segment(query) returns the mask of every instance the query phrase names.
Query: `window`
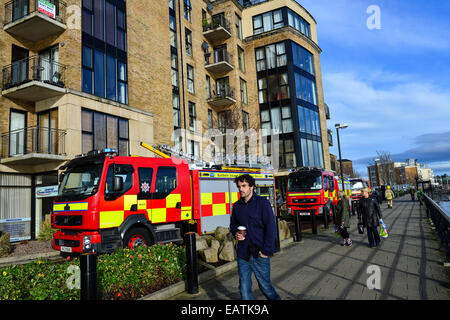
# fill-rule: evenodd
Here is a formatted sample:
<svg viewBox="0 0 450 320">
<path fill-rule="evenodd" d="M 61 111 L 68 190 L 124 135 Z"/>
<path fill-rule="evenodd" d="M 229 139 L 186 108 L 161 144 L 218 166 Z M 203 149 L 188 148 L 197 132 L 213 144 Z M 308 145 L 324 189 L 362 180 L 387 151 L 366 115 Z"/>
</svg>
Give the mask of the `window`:
<svg viewBox="0 0 450 320">
<path fill-rule="evenodd" d="M 124 164 L 111 164 L 108 168 L 105 184 L 105 199 L 110 201 L 116 199 L 130 190 L 133 184 L 133 174 L 134 170 L 133 166 Z M 119 191 L 114 191 L 113 188 L 114 180 L 114 176 L 118 176 L 122 177 L 123 181 L 123 189 Z"/>
<path fill-rule="evenodd" d="M 267 93 L 267 78 L 265 77 L 258 79 L 258 92 L 259 104 L 268 102 Z"/>
<path fill-rule="evenodd" d="M 196 129 L 196 107 L 195 103 L 189 102 L 188 101 L 189 109 L 189 128 L 191 131 L 195 131 Z"/>
<path fill-rule="evenodd" d="M 280 42 L 280 43 L 268 45 L 264 47 L 255 50 L 256 58 L 256 64 L 257 72 L 262 71 L 267 69 L 271 69 L 284 66 L 287 64 L 287 59 L 285 46 L 285 42 Z"/>
<path fill-rule="evenodd" d="M 117 101 L 124 104 L 128 104 L 126 41 L 126 27 L 125 2 L 121 1 L 116 1 L 112 2 L 105 0 L 84 0 L 82 6 L 82 91 L 94 95 L 111 100 Z"/>
<path fill-rule="evenodd" d="M 249 129 L 250 127 L 249 113 L 244 111 L 242 111 L 243 123 L 243 130 L 245 131 Z"/>
<path fill-rule="evenodd" d="M 180 87 L 179 86 L 179 82 L 178 67 L 178 59 L 177 54 L 173 53 L 171 55 L 171 73 L 172 86 L 176 88 Z"/>
<path fill-rule="evenodd" d="M 313 55 L 308 51 L 294 42 L 292 42 L 293 54 L 293 59 L 294 65 L 309 73 L 313 75 L 315 74 L 314 67 Z"/>
<path fill-rule="evenodd" d="M 310 26 L 308 22 L 307 22 L 301 17 L 296 13 L 289 9 L 288 10 L 288 25 L 294 28 L 309 38 L 311 38 L 310 30 Z"/>
<path fill-rule="evenodd" d="M 174 16 L 170 15 L 169 16 L 169 20 L 170 38 L 170 44 L 172 47 L 177 48 L 176 31 L 176 19 Z"/>
<path fill-rule="evenodd" d="M 161 195 L 167 195 L 174 190 L 177 186 L 177 173 L 175 167 L 158 167 L 156 178 L 155 187 L 155 193 Z M 157 198 L 161 198 L 157 195 L 156 196 Z"/>
<path fill-rule="evenodd" d="M 190 93 L 194 93 L 194 69 L 191 65 L 187 65 L 187 91 Z"/>
<path fill-rule="evenodd" d="M 229 128 L 231 125 L 231 113 L 228 109 L 228 111 L 219 112 L 218 115 L 218 122 L 219 130 L 223 133 L 225 133 L 227 128 Z"/>
<path fill-rule="evenodd" d="M 188 140 L 188 144 L 189 152 L 190 155 L 195 157 L 197 159 L 201 158 L 200 157 L 200 146 L 199 142 L 191 140 Z"/>
<path fill-rule="evenodd" d="M 241 102 L 245 104 L 248 104 L 247 85 L 247 82 L 245 80 L 241 79 L 240 80 L 240 88 L 241 98 Z"/>
<path fill-rule="evenodd" d="M 178 128 L 181 127 L 181 119 L 180 102 L 178 93 L 173 93 L 172 96 L 173 109 L 173 113 L 174 127 Z"/>
<path fill-rule="evenodd" d="M 239 69 L 243 72 L 245 72 L 245 60 L 244 51 L 239 45 L 238 48 L 238 59 Z"/>
<path fill-rule="evenodd" d="M 175 10 L 175 0 L 169 0 L 169 8 L 173 10 Z"/>
<path fill-rule="evenodd" d="M 27 113 L 22 111 L 16 110 L 18 111 L 12 110 L 10 112 L 9 145 L 9 155 L 12 156 L 24 154 L 26 151 L 26 133 Z"/>
<path fill-rule="evenodd" d="M 236 32 L 237 36 L 241 41 L 243 40 L 242 27 L 242 21 L 241 17 L 236 14 L 235 13 L 236 23 Z"/>
<path fill-rule="evenodd" d="M 139 191 L 138 198 L 141 199 L 151 199 L 151 190 L 153 174 L 153 168 L 138 168 L 139 184 Z"/>
<path fill-rule="evenodd" d="M 185 28 L 185 38 L 186 54 L 189 54 L 187 55 L 192 56 L 193 53 L 192 48 L 192 33 L 189 29 Z"/>
<path fill-rule="evenodd" d="M 262 110 L 260 114 L 261 120 L 261 124 L 262 136 L 266 136 L 270 135 L 271 131 L 270 115 L 270 111 L 268 110 Z"/>
<path fill-rule="evenodd" d="M 282 15 L 282 11 L 283 10 L 279 9 L 271 12 L 267 12 L 263 14 L 256 16 L 253 17 L 253 30 L 255 35 L 260 33 L 265 32 L 279 28 L 284 26 L 284 23 Z"/>
<path fill-rule="evenodd" d="M 214 127 L 213 118 L 213 111 L 210 109 L 208 109 L 208 128 L 211 129 Z"/>
<path fill-rule="evenodd" d="M 118 149 L 119 155 L 128 156 L 128 143 L 129 139 L 128 134 L 128 120 L 110 115 L 83 109 L 82 112 L 82 152 L 86 153 L 92 150 L 100 150 L 106 148 Z"/>
<path fill-rule="evenodd" d="M 206 94 L 206 98 L 209 99 L 211 98 L 211 81 L 210 76 L 206 75 L 205 86 Z"/>
<path fill-rule="evenodd" d="M 46 111 L 45 111 L 38 114 L 38 130 L 37 134 L 38 148 L 38 153 L 58 154 L 59 142 L 59 137 L 56 129 L 58 129 L 58 108 Z"/>
<path fill-rule="evenodd" d="M 297 99 L 300 99 L 308 102 L 314 105 L 317 105 L 317 95 L 315 81 L 308 78 L 296 72 L 294 74 L 295 81 L 296 95 Z"/>
<path fill-rule="evenodd" d="M 191 12 L 192 8 L 190 0 L 184 0 L 184 16 L 186 20 L 190 22 L 191 20 Z"/>
</svg>

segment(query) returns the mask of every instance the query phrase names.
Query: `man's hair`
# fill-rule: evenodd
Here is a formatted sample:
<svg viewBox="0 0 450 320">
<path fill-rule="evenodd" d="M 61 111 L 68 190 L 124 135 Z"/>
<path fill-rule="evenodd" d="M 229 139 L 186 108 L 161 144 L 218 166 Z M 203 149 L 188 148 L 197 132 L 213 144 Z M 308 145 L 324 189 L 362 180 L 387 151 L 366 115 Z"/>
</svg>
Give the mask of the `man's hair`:
<svg viewBox="0 0 450 320">
<path fill-rule="evenodd" d="M 235 181 L 236 186 L 238 186 L 238 182 L 247 182 L 251 188 L 252 187 L 255 186 L 255 180 L 251 175 L 247 174 L 243 174 L 235 178 L 234 183 Z"/>
<path fill-rule="evenodd" d="M 369 193 L 369 188 L 366 187 L 364 188 L 360 191 L 365 192 Z"/>
</svg>

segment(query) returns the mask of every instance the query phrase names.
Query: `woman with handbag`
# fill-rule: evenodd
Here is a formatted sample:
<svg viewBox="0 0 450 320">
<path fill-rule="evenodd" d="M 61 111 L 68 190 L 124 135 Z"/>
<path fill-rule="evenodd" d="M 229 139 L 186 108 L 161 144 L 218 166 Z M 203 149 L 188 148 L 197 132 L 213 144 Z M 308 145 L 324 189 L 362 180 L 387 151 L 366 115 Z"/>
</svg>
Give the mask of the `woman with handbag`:
<svg viewBox="0 0 450 320">
<path fill-rule="evenodd" d="M 348 199 L 346 195 L 343 191 L 338 191 L 338 202 L 336 207 L 335 222 L 336 226 L 339 231 L 340 235 L 343 237 L 344 241 L 343 246 L 352 246 L 352 240 L 351 240 L 348 232 L 348 228 L 350 228 L 350 221 L 349 204 Z"/>
</svg>

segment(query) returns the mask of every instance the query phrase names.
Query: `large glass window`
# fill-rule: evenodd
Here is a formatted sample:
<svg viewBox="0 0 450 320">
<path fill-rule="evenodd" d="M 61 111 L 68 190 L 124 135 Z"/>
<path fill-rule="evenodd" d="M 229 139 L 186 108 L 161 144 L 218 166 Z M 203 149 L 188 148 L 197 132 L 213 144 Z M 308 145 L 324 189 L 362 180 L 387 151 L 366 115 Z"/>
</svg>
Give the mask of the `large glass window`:
<svg viewBox="0 0 450 320">
<path fill-rule="evenodd" d="M 313 55 L 308 51 L 294 42 L 290 42 L 292 43 L 293 59 L 294 65 L 309 73 L 313 75 L 315 74 L 314 68 L 314 64 Z"/>
<path fill-rule="evenodd" d="M 128 134 L 128 120 L 110 115 L 89 110 L 83 108 L 82 113 L 82 152 L 86 153 L 92 150 L 100 150 L 106 148 L 111 148 L 118 149 L 120 155 L 128 156 L 128 143 L 129 139 Z"/>
<path fill-rule="evenodd" d="M 88 93 L 101 97 L 127 104 L 128 102 L 127 91 L 127 79 L 126 36 L 126 25 L 125 2 L 121 0 L 112 1 L 104 0 L 83 0 L 82 9 L 82 91 Z"/>
<path fill-rule="evenodd" d="M 253 17 L 253 28 L 254 34 L 258 34 L 264 32 L 276 29 L 284 26 L 282 14 L 282 10 L 279 9 L 274 11 L 264 13 Z"/>
<path fill-rule="evenodd" d="M 280 43 L 268 45 L 262 48 L 257 48 L 255 51 L 257 72 L 262 71 L 268 69 L 273 69 L 273 68 L 285 66 L 287 63 L 286 51 L 284 42 L 280 42 Z"/>
<path fill-rule="evenodd" d="M 294 75 L 295 81 L 296 95 L 297 99 L 300 99 L 308 102 L 312 104 L 317 105 L 317 95 L 315 81 L 308 78 L 296 72 Z"/>
<path fill-rule="evenodd" d="M 311 38 L 310 26 L 308 22 L 307 22 L 301 17 L 296 13 L 289 9 L 288 10 L 288 25 L 294 28 L 309 38 Z"/>
</svg>

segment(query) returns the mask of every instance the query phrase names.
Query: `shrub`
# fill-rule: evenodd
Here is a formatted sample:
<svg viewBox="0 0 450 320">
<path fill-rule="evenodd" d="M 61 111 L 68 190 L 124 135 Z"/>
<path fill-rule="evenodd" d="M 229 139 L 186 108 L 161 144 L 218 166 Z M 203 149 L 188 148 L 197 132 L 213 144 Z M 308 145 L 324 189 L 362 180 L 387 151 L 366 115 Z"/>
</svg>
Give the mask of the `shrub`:
<svg viewBox="0 0 450 320">
<path fill-rule="evenodd" d="M 132 250 L 128 249 L 121 249 L 111 254 L 100 255 L 97 259 L 97 282 L 99 298 L 107 300 L 128 299 L 135 299 L 153 292 L 184 279 L 186 262 L 184 248 L 171 244 L 167 245 L 156 245 L 149 247 L 139 247 Z M 79 258 L 61 263 L 53 263 L 46 260 L 40 260 L 24 265 L 11 266 L 0 269 L 0 300 L 73 300 L 80 299 L 80 289 L 69 289 L 67 283 L 71 275 L 67 270 L 70 265 L 79 265 Z"/>
<path fill-rule="evenodd" d="M 38 240 L 43 241 L 51 241 L 52 239 L 53 234 L 58 230 L 51 227 L 51 220 L 49 219 L 44 219 L 46 220 L 42 223 L 42 227 L 38 237 Z"/>
</svg>

